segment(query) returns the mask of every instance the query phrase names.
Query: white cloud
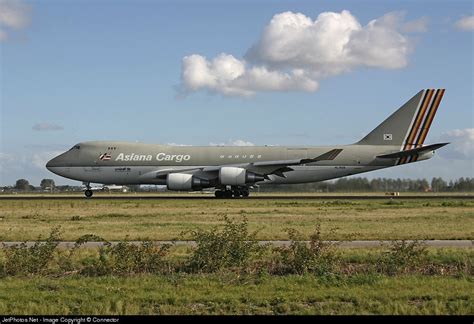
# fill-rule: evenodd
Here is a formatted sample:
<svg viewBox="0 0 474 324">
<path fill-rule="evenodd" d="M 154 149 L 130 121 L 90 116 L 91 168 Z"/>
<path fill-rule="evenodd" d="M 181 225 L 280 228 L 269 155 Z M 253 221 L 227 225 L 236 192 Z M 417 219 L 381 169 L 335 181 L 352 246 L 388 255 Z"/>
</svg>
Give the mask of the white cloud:
<svg viewBox="0 0 474 324">
<path fill-rule="evenodd" d="M 172 143 L 168 143 L 165 145 L 174 146 L 191 146 L 193 145 L 186 144 Z"/>
<path fill-rule="evenodd" d="M 33 125 L 32 129 L 36 131 L 57 131 L 65 129 L 63 127 L 59 125 L 46 122 L 42 122 L 34 125 Z"/>
<path fill-rule="evenodd" d="M 466 31 L 470 31 L 474 30 L 474 16 L 467 16 L 462 18 L 460 18 L 457 22 L 456 20 L 455 27 L 458 28 L 460 30 Z"/>
<path fill-rule="evenodd" d="M 373 20 L 363 27 L 349 11 L 344 10 L 340 13 L 328 12 L 322 13 L 314 20 L 300 13 L 285 12 L 274 16 L 270 23 L 265 29 L 258 43 L 252 47 L 246 55 L 250 60 L 280 67 L 294 67 L 306 69 L 316 76 L 326 76 L 335 75 L 349 70 L 360 65 L 373 66 L 384 68 L 400 68 L 406 65 L 406 56 L 409 50 L 408 45 L 408 40 L 398 32 L 400 16 L 398 13 L 389 13 L 378 19 Z"/>
<path fill-rule="evenodd" d="M 70 181 L 51 173 L 45 166 L 47 161 L 63 152 L 58 150 L 50 151 L 33 151 L 18 153 L 0 152 L 0 185 L 12 185 L 17 179 L 24 178 L 30 181 L 31 184 L 39 185 L 42 178 L 53 178 L 59 183 Z"/>
<path fill-rule="evenodd" d="M 231 142 L 231 146 L 255 146 L 255 144 L 251 142 L 242 140 L 238 139 L 240 140 L 236 140 Z"/>
<path fill-rule="evenodd" d="M 194 54 L 183 58 L 182 75 L 183 84 L 185 91 L 195 91 L 205 89 L 210 91 L 227 95 L 249 96 L 253 95 L 257 91 L 285 91 L 292 90 L 315 91 L 318 87 L 318 83 L 306 76 L 304 71 L 300 69 L 295 69 L 289 72 L 273 71 L 268 69 L 264 66 L 258 66 L 248 67 L 245 61 L 236 59 L 234 56 L 222 53 L 211 61 L 200 55 Z"/>
<path fill-rule="evenodd" d="M 2 171 L 15 170 L 26 170 L 31 168 L 35 168 L 42 169 L 46 170 L 45 166 L 48 161 L 54 157 L 64 152 L 65 151 L 46 151 L 42 152 L 34 152 L 27 154 L 18 154 L 4 153 L 0 152 L 0 166 L 2 167 Z"/>
<path fill-rule="evenodd" d="M 10 163 L 13 163 L 15 160 L 15 156 L 12 154 L 11 154 L 0 152 L 0 166 L 2 166 L 2 168 Z"/>
<path fill-rule="evenodd" d="M 465 129 L 457 129 L 446 132 L 441 135 L 440 138 L 441 141 L 449 142 L 451 143 L 444 148 L 439 150 L 441 156 L 452 159 L 467 160 L 474 160 L 474 128 L 469 128 Z"/>
<path fill-rule="evenodd" d="M 8 37 L 7 33 L 0 29 L 0 42 L 5 41 L 9 38 Z"/>
<path fill-rule="evenodd" d="M 0 186 L 7 185 L 5 178 L 18 168 L 18 164 L 17 157 L 13 154 L 2 152 L 0 152 Z"/>
<path fill-rule="evenodd" d="M 34 167 L 41 169 L 45 169 L 45 166 L 48 161 L 54 157 L 64 152 L 62 151 L 48 151 L 46 152 L 42 152 L 33 154 L 29 160 Z"/>
<path fill-rule="evenodd" d="M 255 146 L 255 144 L 251 142 L 239 139 L 235 140 L 230 140 L 225 143 L 209 143 L 210 146 Z"/>
<path fill-rule="evenodd" d="M 421 18 L 411 21 L 402 24 L 401 30 L 404 32 L 411 33 L 419 32 L 419 33 L 428 31 L 428 25 L 429 21 L 428 17 L 421 17 Z"/>
<path fill-rule="evenodd" d="M 317 90 L 321 79 L 347 72 L 359 67 L 367 67 L 387 69 L 399 69 L 408 65 L 408 55 L 412 49 L 412 42 L 401 32 L 417 32 L 426 31 L 428 19 L 424 18 L 409 22 L 403 22 L 404 13 L 391 12 L 362 26 L 349 11 L 345 10 L 340 13 L 330 12 L 321 13 L 315 20 L 300 13 L 286 12 L 275 15 L 263 31 L 257 43 L 250 48 L 242 59 L 223 53 L 212 59 L 196 54 L 183 57 L 181 92 L 188 92 L 202 90 L 225 95 L 250 96 L 260 91 L 300 91 L 313 92 Z"/>
<path fill-rule="evenodd" d="M 8 39 L 8 32 L 5 30 L 19 30 L 26 27 L 30 22 L 30 13 L 31 9 L 29 5 L 24 4 L 19 0 L 0 0 L 0 41 L 4 41 Z"/>
<path fill-rule="evenodd" d="M 240 139 L 234 140 L 230 139 L 225 143 L 215 143 L 211 142 L 210 141 L 209 146 L 255 146 L 255 144 L 251 142 L 242 140 Z M 168 143 L 165 145 L 176 146 L 192 146 L 194 145 L 186 144 L 172 143 Z"/>
<path fill-rule="evenodd" d="M 0 166 L 6 170 L 11 169 L 15 169 L 34 166 L 33 167 L 44 169 L 47 161 L 60 154 L 64 151 L 45 151 L 43 152 L 39 152 L 21 155 L 8 153 L 0 152 Z"/>
</svg>

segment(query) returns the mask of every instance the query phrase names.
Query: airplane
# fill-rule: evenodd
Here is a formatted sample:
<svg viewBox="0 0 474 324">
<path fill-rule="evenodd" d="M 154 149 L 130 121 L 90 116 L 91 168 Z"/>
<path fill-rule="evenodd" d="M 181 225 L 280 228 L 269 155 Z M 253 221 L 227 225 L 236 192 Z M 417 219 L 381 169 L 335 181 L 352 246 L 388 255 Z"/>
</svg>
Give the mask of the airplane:
<svg viewBox="0 0 474 324">
<path fill-rule="evenodd" d="M 450 143 L 423 144 L 446 89 L 425 89 L 420 91 L 366 136 L 354 144 L 327 147 L 315 146 L 310 147 L 294 146 L 288 147 L 276 146 L 179 146 L 111 141 L 93 141 L 76 144 L 72 148 L 47 162 L 46 168 L 57 175 L 85 182 L 86 188 L 84 193 L 87 198 L 93 197 L 90 183 L 97 183 L 121 185 L 166 185 L 169 190 L 184 191 L 194 191 L 209 188 L 215 188 L 215 198 L 236 198 L 249 196 L 249 190 L 252 186 L 266 183 L 279 184 L 291 184 L 317 182 L 417 162 L 432 158 L 436 150 Z"/>
</svg>

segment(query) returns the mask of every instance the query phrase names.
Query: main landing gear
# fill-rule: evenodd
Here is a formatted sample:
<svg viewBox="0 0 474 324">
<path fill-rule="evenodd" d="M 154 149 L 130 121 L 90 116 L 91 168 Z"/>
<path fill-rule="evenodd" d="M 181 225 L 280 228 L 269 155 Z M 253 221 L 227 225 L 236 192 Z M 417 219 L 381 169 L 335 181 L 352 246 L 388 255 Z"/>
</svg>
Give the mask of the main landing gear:
<svg viewBox="0 0 474 324">
<path fill-rule="evenodd" d="M 85 183 L 86 189 L 84 193 L 85 197 L 87 198 L 91 198 L 93 194 L 93 191 L 91 190 L 90 183 Z"/>
<path fill-rule="evenodd" d="M 224 198 L 228 199 L 233 198 L 246 198 L 249 196 L 249 192 L 248 188 L 231 187 L 231 189 L 217 190 L 215 192 L 215 197 L 218 198 Z"/>
</svg>

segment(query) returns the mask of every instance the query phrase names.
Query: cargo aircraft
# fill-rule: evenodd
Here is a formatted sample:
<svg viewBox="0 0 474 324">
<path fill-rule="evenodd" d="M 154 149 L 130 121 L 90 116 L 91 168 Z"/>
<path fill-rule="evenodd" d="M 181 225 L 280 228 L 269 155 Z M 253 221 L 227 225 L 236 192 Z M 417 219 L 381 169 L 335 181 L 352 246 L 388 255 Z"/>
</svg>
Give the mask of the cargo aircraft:
<svg viewBox="0 0 474 324">
<path fill-rule="evenodd" d="M 429 159 L 434 156 L 434 151 L 448 143 L 423 145 L 444 93 L 446 89 L 427 89 L 420 91 L 366 136 L 354 144 L 335 146 L 288 147 L 278 146 L 179 146 L 110 141 L 95 141 L 79 143 L 64 153 L 50 160 L 46 165 L 47 169 L 56 174 L 71 179 L 83 181 L 86 186 L 85 197 L 92 197 L 91 183 L 123 185 L 146 184 L 166 185 L 169 190 L 184 191 L 194 191 L 214 187 L 216 198 L 249 197 L 249 187 L 265 183 L 280 184 L 292 184 L 322 181 Z"/>
</svg>

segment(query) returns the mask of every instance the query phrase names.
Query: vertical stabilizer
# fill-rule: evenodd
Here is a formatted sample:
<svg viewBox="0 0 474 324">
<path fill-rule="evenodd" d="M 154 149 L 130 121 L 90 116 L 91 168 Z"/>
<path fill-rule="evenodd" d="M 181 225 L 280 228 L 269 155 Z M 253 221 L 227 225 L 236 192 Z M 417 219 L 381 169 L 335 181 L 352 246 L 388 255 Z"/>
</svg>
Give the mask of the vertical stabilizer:
<svg viewBox="0 0 474 324">
<path fill-rule="evenodd" d="M 400 150 L 406 150 L 419 147 L 423 144 L 445 91 L 445 89 L 427 89 L 419 92 L 366 136 L 356 144 L 361 145 L 391 145 L 400 146 Z"/>
</svg>

